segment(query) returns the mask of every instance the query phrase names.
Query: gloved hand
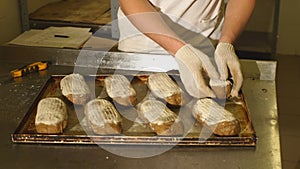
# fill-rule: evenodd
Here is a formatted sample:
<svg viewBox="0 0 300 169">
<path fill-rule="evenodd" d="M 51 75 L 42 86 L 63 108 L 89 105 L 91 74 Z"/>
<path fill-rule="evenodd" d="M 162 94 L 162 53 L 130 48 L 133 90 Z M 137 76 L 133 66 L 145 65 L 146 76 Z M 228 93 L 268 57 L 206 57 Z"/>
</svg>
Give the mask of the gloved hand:
<svg viewBox="0 0 300 169">
<path fill-rule="evenodd" d="M 231 92 L 231 96 L 233 97 L 237 97 L 243 82 L 243 78 L 240 66 L 239 60 L 235 52 L 233 45 L 229 43 L 222 43 L 222 42 L 217 45 L 215 52 L 215 59 L 220 75 L 220 79 L 225 81 L 228 77 L 228 68 L 233 78 L 233 86 Z"/>
<path fill-rule="evenodd" d="M 176 51 L 175 58 L 178 64 L 179 68 L 180 77 L 188 93 L 192 96 L 198 98 L 210 97 L 215 98 L 216 96 L 212 90 L 208 87 L 202 74 L 202 70 L 206 71 L 208 75 L 211 79 L 218 79 L 219 75 L 215 68 L 212 64 L 208 56 L 199 50 L 193 47 L 189 44 L 182 46 L 177 52 Z"/>
</svg>

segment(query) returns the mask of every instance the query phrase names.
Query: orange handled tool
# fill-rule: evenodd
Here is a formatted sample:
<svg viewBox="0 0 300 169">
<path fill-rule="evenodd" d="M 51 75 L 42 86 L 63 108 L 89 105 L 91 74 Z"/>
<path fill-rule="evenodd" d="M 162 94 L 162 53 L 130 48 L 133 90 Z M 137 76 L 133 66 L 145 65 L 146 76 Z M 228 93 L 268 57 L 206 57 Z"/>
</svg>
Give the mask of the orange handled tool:
<svg viewBox="0 0 300 169">
<path fill-rule="evenodd" d="M 48 65 L 48 63 L 46 62 L 36 62 L 29 64 L 20 68 L 13 70 L 11 72 L 12 77 L 21 77 L 28 73 L 36 71 L 39 71 L 47 69 Z"/>
</svg>

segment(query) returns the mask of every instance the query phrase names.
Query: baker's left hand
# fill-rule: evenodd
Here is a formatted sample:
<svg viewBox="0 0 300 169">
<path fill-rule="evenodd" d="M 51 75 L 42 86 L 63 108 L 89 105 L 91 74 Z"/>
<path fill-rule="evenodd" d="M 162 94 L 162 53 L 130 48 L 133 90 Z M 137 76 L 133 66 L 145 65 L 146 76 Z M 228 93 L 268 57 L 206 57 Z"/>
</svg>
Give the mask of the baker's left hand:
<svg viewBox="0 0 300 169">
<path fill-rule="evenodd" d="M 230 92 L 232 97 L 238 97 L 238 94 L 243 82 L 243 76 L 241 71 L 241 67 L 239 61 L 239 60 L 235 52 L 233 45 L 229 43 L 220 42 L 217 46 L 215 52 L 215 59 L 220 75 L 221 80 L 227 80 L 228 78 L 228 70 L 229 70 L 233 79 L 233 86 L 231 92 Z"/>
</svg>

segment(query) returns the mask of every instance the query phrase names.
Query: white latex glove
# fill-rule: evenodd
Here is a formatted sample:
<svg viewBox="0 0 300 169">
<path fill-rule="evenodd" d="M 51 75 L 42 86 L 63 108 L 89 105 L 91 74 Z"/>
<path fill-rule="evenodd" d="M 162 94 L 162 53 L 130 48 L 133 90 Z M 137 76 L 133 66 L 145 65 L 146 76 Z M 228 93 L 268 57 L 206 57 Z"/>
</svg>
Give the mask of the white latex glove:
<svg viewBox="0 0 300 169">
<path fill-rule="evenodd" d="M 218 79 L 219 75 L 215 68 L 212 64 L 208 56 L 199 50 L 193 47 L 189 44 L 187 44 L 179 49 L 175 54 L 175 58 L 178 64 L 179 68 L 180 77 L 183 83 L 185 88 L 190 95 L 194 97 L 199 98 L 210 97 L 215 98 L 216 96 L 212 90 L 208 87 L 206 82 L 202 74 L 202 70 L 204 70 L 208 75 L 211 79 Z"/>
<path fill-rule="evenodd" d="M 240 66 L 239 60 L 235 52 L 233 45 L 229 43 L 219 43 L 216 48 L 215 53 L 215 59 L 220 75 L 221 80 L 224 80 L 228 79 L 228 68 L 233 78 L 233 86 L 231 92 L 231 96 L 233 97 L 237 97 L 243 82 L 243 78 Z"/>
</svg>

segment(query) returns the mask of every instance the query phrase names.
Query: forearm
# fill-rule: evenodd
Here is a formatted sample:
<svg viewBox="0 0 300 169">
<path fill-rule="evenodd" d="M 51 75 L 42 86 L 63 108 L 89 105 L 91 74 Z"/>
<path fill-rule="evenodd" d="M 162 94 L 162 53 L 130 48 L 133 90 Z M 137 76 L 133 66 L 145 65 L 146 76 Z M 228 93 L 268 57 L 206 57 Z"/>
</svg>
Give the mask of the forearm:
<svg viewBox="0 0 300 169">
<path fill-rule="evenodd" d="M 249 19 L 253 11 L 255 4 L 255 0 L 229 0 L 226 10 L 224 24 L 222 30 L 221 37 L 219 41 L 220 42 L 234 43 L 234 42 L 243 30 Z"/>
<path fill-rule="evenodd" d="M 174 32 L 169 28 L 160 16 L 160 15 L 152 5 L 146 0 L 119 0 L 120 6 L 125 15 L 126 15 L 131 22 L 137 29 L 157 43 L 161 46 L 171 54 L 174 55 L 177 51 L 179 49 L 184 45 L 184 42 L 178 38 Z"/>
</svg>

